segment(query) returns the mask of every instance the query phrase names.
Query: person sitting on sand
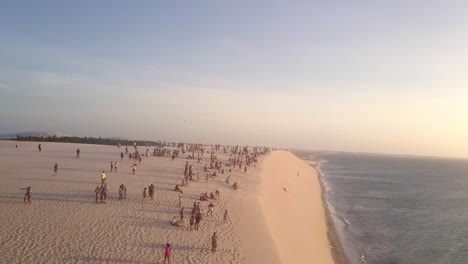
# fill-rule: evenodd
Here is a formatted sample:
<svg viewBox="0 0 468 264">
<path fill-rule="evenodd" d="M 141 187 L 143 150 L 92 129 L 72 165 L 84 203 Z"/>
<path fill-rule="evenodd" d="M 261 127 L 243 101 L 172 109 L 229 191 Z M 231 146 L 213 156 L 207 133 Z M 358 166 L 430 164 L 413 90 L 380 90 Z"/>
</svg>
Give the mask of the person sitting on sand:
<svg viewBox="0 0 468 264">
<path fill-rule="evenodd" d="M 226 179 L 226 183 L 229 184 L 230 184 L 230 181 L 231 175 L 228 175 Z"/>
<path fill-rule="evenodd" d="M 176 191 L 182 193 L 183 193 L 183 190 L 178 186 L 180 185 L 176 185 L 174 191 Z"/>
<path fill-rule="evenodd" d="M 215 170 L 211 175 L 212 177 L 216 177 L 217 175 Z"/>
<path fill-rule="evenodd" d="M 98 203 L 98 200 L 101 193 L 101 187 L 99 186 L 97 186 L 94 192 L 95 192 L 96 199 L 96 203 Z"/>
<path fill-rule="evenodd" d="M 207 216 L 211 215 L 212 216 L 213 214 L 214 206 L 212 202 L 211 202 L 208 207 Z"/>
<path fill-rule="evenodd" d="M 171 247 L 169 243 L 167 243 L 165 248 L 164 251 L 164 260 L 163 264 L 167 263 L 166 262 L 167 259 L 168 263 L 169 264 L 170 264 L 171 254 Z"/>
<path fill-rule="evenodd" d="M 32 202 L 31 195 L 31 188 L 29 185 L 28 187 L 22 188 L 20 188 L 20 190 L 24 190 L 26 191 L 25 193 L 24 200 L 25 204 L 26 202 L 30 203 Z"/>
<path fill-rule="evenodd" d="M 175 216 L 174 216 L 171 222 L 171 225 L 179 227 L 182 227 L 182 225 L 180 221 L 177 221 Z"/>
<path fill-rule="evenodd" d="M 212 253 L 216 252 L 217 250 L 217 239 L 218 237 L 216 232 L 214 232 L 211 239 L 212 244 L 212 248 L 211 249 Z"/>
<path fill-rule="evenodd" d="M 207 200 L 202 192 L 199 199 L 202 201 L 206 201 Z"/>
<path fill-rule="evenodd" d="M 232 185 L 235 190 L 239 189 L 238 188 L 238 183 L 236 182 Z"/>
<path fill-rule="evenodd" d="M 56 176 L 58 172 L 58 165 L 59 164 L 55 163 L 53 170 L 54 171 L 53 176 Z"/>
</svg>

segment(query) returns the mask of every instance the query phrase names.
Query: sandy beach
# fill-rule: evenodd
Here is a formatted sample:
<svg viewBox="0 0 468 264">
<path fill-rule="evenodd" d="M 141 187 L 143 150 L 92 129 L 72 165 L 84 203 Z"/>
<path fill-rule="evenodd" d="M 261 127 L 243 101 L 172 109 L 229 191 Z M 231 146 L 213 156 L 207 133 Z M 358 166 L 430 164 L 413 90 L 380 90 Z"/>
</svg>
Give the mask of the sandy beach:
<svg viewBox="0 0 468 264">
<path fill-rule="evenodd" d="M 136 175 L 132 175 L 130 166 L 134 163 L 126 157 L 119 159 L 123 147 L 58 143 L 42 143 L 43 152 L 37 150 L 38 142 L 26 142 L 0 141 L 0 209 L 2 213 L 0 220 L 0 263 L 163 263 L 163 248 L 166 243 L 171 243 L 173 252 L 172 263 L 334 263 L 331 249 L 327 234 L 327 223 L 317 171 L 287 151 L 276 151 L 266 156 L 262 156 L 256 165 L 248 167 L 248 173 L 233 167 L 232 172 L 212 177 L 206 183 L 203 168 L 209 161 L 209 155 L 198 165 L 195 160 L 188 160 L 200 174 L 200 180 L 183 187 L 182 203 L 185 208 L 185 218 L 189 218 L 192 206 L 202 192 L 220 190 L 221 198 L 213 202 L 215 206 L 213 216 L 206 216 L 208 202 L 200 201 L 203 215 L 200 230 L 193 231 L 170 225 L 170 220 L 175 216 L 179 219 L 178 194 L 173 187 L 183 179 L 185 156 L 173 160 L 169 157 L 145 157 L 137 169 Z M 107 173 L 108 197 L 106 204 L 95 204 L 94 190 L 100 183 L 100 174 L 104 169 Z M 151 184 L 157 187 L 154 200 L 143 200 L 142 191 Z M 31 186 L 33 203 L 23 204 L 24 191 L 19 188 Z M 218 253 L 210 252 L 212 232 L 218 232 Z M 127 186 L 127 200 L 118 200 L 118 190 L 120 183 Z M 231 174 L 231 183 L 238 182 L 241 188 L 236 191 L 225 182 L 227 174 Z M 110 161 L 119 161 L 118 172 L 110 172 Z M 217 153 L 219 159 L 224 162 L 229 158 L 229 154 Z M 58 176 L 52 176 L 55 161 L 59 165 Z M 224 224 L 223 213 L 226 208 L 229 212 L 229 220 Z M 76 158 L 75 149 L 81 148 L 81 158 Z"/>
</svg>

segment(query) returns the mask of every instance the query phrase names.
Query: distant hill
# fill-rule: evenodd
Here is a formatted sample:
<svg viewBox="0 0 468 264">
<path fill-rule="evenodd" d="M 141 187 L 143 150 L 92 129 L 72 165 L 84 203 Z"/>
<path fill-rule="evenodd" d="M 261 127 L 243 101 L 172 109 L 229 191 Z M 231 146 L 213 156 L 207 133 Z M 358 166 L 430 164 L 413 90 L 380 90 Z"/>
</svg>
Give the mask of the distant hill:
<svg viewBox="0 0 468 264">
<path fill-rule="evenodd" d="M 0 135 L 0 139 L 16 139 L 18 135 L 21 137 L 54 137 L 52 136 L 60 137 L 69 136 L 62 133 L 50 132 L 37 131 L 34 131 L 30 132 L 14 133 L 6 134 L 2 134 Z"/>
</svg>

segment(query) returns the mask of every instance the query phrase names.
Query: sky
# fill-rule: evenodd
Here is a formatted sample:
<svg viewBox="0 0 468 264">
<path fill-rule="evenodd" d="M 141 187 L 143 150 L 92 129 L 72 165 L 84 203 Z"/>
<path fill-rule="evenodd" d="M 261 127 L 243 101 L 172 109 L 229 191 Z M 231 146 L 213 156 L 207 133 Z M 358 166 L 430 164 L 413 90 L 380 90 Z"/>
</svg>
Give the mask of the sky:
<svg viewBox="0 0 468 264">
<path fill-rule="evenodd" d="M 168 141 L 274 146 L 284 148 L 386 153 L 393 154 L 468 157 L 468 15 L 468 1 L 273 1 L 46 1 L 18 1 L 2 1 L 0 12 L 0 133 L 14 133 L 30 131 L 50 131 L 79 136 L 121 137 Z"/>
</svg>

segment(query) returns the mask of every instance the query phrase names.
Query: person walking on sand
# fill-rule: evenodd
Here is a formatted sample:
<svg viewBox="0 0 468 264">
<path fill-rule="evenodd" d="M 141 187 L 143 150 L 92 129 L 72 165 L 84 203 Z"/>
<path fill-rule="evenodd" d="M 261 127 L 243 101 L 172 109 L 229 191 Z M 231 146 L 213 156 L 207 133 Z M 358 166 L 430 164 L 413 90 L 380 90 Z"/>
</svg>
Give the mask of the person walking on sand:
<svg viewBox="0 0 468 264">
<path fill-rule="evenodd" d="M 163 264 L 165 264 L 167 259 L 168 262 L 167 263 L 170 264 L 171 254 L 171 247 L 169 243 L 167 243 L 165 248 L 164 251 L 164 260 Z"/>
<path fill-rule="evenodd" d="M 182 205 L 182 193 L 179 193 L 179 207 L 183 206 Z"/>
<path fill-rule="evenodd" d="M 25 190 L 24 203 L 28 202 L 29 203 L 33 202 L 32 201 L 31 196 L 31 188 L 29 185 L 28 187 L 22 188 L 19 189 L 21 190 Z"/>
<path fill-rule="evenodd" d="M 101 189 L 100 186 L 97 186 L 94 192 L 95 192 L 95 197 L 96 201 L 94 202 L 98 203 L 99 197 L 101 193 Z"/>
<path fill-rule="evenodd" d="M 143 193 L 143 200 L 145 200 L 147 195 L 147 189 L 145 186 Z"/>
<path fill-rule="evenodd" d="M 228 219 L 228 211 L 226 208 L 224 214 L 223 219 L 225 223 L 226 223 Z"/>
<path fill-rule="evenodd" d="M 104 170 L 101 174 L 101 183 L 102 185 L 106 183 L 106 175 Z"/>
<path fill-rule="evenodd" d="M 77 157 L 78 158 L 80 158 L 80 150 L 78 147 L 76 151 Z"/>
<path fill-rule="evenodd" d="M 42 151 L 42 147 L 40 143 L 38 146 L 39 153 L 40 152 Z"/>
<path fill-rule="evenodd" d="M 211 238 L 211 242 L 212 246 L 211 249 L 212 253 L 215 253 L 217 250 L 217 241 L 218 237 L 216 232 L 214 232 Z"/>
<path fill-rule="evenodd" d="M 110 166 L 111 169 L 110 170 L 112 173 L 114 169 L 114 165 L 113 161 L 111 161 Z"/>
<path fill-rule="evenodd" d="M 58 165 L 56 162 L 53 169 L 54 171 L 53 176 L 56 176 L 58 172 Z"/>
</svg>

